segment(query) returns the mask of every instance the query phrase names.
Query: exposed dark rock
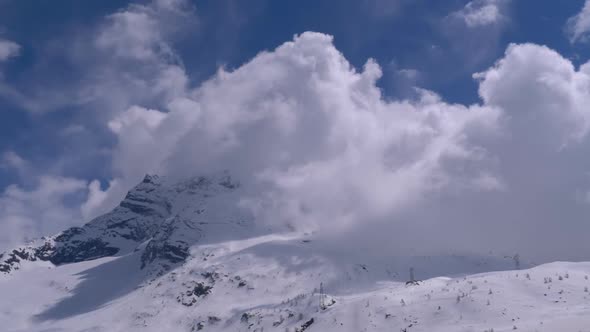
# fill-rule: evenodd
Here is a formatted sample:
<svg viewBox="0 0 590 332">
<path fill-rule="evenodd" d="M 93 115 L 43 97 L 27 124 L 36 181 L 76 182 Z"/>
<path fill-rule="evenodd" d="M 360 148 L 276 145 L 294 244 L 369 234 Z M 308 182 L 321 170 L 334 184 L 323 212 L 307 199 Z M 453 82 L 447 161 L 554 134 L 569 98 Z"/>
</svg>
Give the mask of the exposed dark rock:
<svg viewBox="0 0 590 332">
<path fill-rule="evenodd" d="M 141 269 L 158 260 L 156 267 L 165 270 L 183 262 L 189 257 L 190 246 L 200 240 L 202 231 L 201 225 L 207 225 L 208 221 L 205 216 L 206 206 L 196 206 L 194 214 L 200 216 L 200 220 L 183 220 L 177 215 L 172 217 L 173 203 L 179 195 L 193 195 L 198 194 L 197 199 L 202 199 L 227 192 L 239 187 L 239 183 L 232 179 L 228 172 L 210 177 L 197 177 L 177 183 L 168 183 L 156 175 L 146 175 L 136 187 L 129 191 L 123 201 L 112 211 L 93 220 L 81 227 L 72 227 L 38 244 L 20 248 L 0 254 L 0 272 L 8 273 L 18 268 L 23 261 L 49 261 L 56 265 L 85 261 L 109 256 L 122 255 L 138 250 L 143 250 L 141 257 Z M 148 241 L 145 247 L 141 246 Z"/>
<path fill-rule="evenodd" d="M 314 318 L 311 318 L 311 319 L 304 323 L 301 327 L 296 329 L 296 332 L 302 332 L 308 329 L 314 322 Z"/>
<path fill-rule="evenodd" d="M 50 256 L 49 260 L 56 265 L 85 261 L 115 255 L 119 252 L 119 248 L 109 246 L 109 244 L 98 238 L 92 238 L 82 242 L 66 243 L 56 248 L 55 252 Z"/>
<path fill-rule="evenodd" d="M 206 296 L 206 295 L 210 294 L 211 291 L 213 287 L 211 286 L 206 285 L 202 283 L 197 283 L 195 287 L 194 287 L 192 291 L 192 295 L 194 295 L 198 297 Z"/>
</svg>

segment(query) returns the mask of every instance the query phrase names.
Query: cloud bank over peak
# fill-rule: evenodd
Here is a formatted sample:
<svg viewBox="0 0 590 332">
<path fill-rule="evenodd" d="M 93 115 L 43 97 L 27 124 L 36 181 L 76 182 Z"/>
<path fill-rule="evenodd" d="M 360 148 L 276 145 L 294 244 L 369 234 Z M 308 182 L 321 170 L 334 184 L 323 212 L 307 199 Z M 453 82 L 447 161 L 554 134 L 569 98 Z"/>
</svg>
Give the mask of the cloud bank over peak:
<svg viewBox="0 0 590 332">
<path fill-rule="evenodd" d="M 294 226 L 343 227 L 365 217 L 381 217 L 427 193 L 454 184 L 452 171 L 446 165 L 460 162 L 479 163 L 486 158 L 485 150 L 469 141 L 470 136 L 484 136 L 493 131 L 500 113 L 497 109 L 478 106 L 447 105 L 432 93 L 425 92 L 418 102 L 385 102 L 375 84 L 381 73 L 380 67 L 372 60 L 368 61 L 361 72 L 357 72 L 333 45 L 331 36 L 317 33 L 304 33 L 273 51 L 261 53 L 251 61 L 232 72 L 221 71 L 213 78 L 198 88 L 187 92 L 185 97 L 170 105 L 166 113 L 136 107 L 129 109 L 110 123 L 120 143 L 114 157 L 119 173 L 139 175 L 134 169 L 139 165 L 151 165 L 150 172 L 179 176 L 228 168 L 253 189 L 252 196 L 244 199 L 247 204 L 267 207 L 259 219 L 274 223 L 279 217 Z M 462 174 L 462 186 L 469 187 L 482 174 Z"/>
<path fill-rule="evenodd" d="M 588 112 L 584 107 L 590 95 L 588 65 L 576 69 L 571 62 L 547 47 L 530 44 L 510 44 L 503 58 L 486 71 L 476 74 L 482 103 L 478 105 L 449 104 L 433 92 L 419 89 L 419 99 L 390 101 L 383 98 L 376 82 L 382 75 L 380 65 L 369 59 L 361 70 L 355 69 L 335 47 L 331 36 L 307 31 L 272 51 L 263 52 L 234 71 L 221 70 L 198 88 L 181 90 L 165 109 L 157 110 L 134 106 L 114 118 L 109 125 L 119 142 L 114 152 L 114 169 L 119 178 L 103 197 L 106 205 L 111 204 L 145 173 L 153 172 L 178 177 L 229 169 L 248 189 L 239 203 L 255 212 L 259 222 L 272 227 L 312 231 L 335 245 L 353 237 L 358 245 L 369 251 L 411 249 L 430 253 L 451 248 L 458 251 L 483 253 L 500 247 L 507 252 L 519 251 L 545 259 L 549 257 L 579 258 L 585 246 L 581 235 L 590 230 L 584 220 L 589 208 L 585 200 L 590 184 L 587 171 L 590 162 L 582 151 L 587 148 Z M 523 240 L 523 235 L 535 231 L 534 237 Z"/>
<path fill-rule="evenodd" d="M 335 46 L 332 35 L 306 31 L 272 50 L 263 51 L 236 69 L 220 68 L 216 74 L 196 87 L 174 48 L 175 23 L 195 20 L 194 9 L 184 1 L 164 0 L 129 6 L 105 18 L 82 49 L 110 56 L 88 72 L 88 81 L 75 93 L 84 100 L 95 100 L 106 109 L 94 118 L 114 142 L 108 151 L 112 170 L 107 189 L 98 180 L 89 182 L 67 177 L 47 181 L 39 177 L 28 186 L 14 186 L 0 197 L 0 204 L 13 207 L 11 217 L 41 218 L 41 209 L 18 209 L 56 181 L 69 181 L 68 192 L 52 197 L 62 216 L 72 224 L 110 210 L 147 173 L 156 173 L 176 179 L 228 170 L 243 184 L 243 194 L 237 204 L 251 210 L 264 227 L 312 232 L 329 248 L 342 250 L 342 243 L 353 244 L 353 249 L 376 255 L 396 253 L 485 253 L 494 250 L 547 260 L 587 258 L 590 247 L 585 239 L 590 227 L 586 220 L 590 187 L 588 148 L 589 112 L 585 107 L 590 99 L 590 64 L 575 67 L 571 61 L 547 47 L 531 44 L 510 44 L 502 58 L 485 71 L 475 74 L 481 102 L 469 105 L 450 103 L 434 92 L 416 88 L 415 98 L 391 100 L 383 95 L 377 83 L 383 74 L 380 65 L 370 58 L 361 68 L 355 68 Z M 457 13 L 469 27 L 491 27 L 502 21 L 506 1 L 474 1 Z M 6 155 L 4 166 L 26 171 L 27 161 L 15 155 Z M 68 197 L 80 194 L 87 199 L 74 207 Z"/>
</svg>

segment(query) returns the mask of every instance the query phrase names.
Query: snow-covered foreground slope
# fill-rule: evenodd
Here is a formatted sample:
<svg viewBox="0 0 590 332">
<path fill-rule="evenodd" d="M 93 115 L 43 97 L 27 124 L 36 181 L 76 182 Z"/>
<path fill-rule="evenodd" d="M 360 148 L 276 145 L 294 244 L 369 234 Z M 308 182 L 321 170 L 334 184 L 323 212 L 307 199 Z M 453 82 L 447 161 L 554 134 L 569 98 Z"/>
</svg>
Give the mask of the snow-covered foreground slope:
<svg viewBox="0 0 590 332">
<path fill-rule="evenodd" d="M 516 271 L 513 257 L 470 257 L 451 255 L 413 257 L 400 255 L 370 257 L 326 250 L 313 234 L 274 234 L 258 229 L 248 215 L 236 205 L 240 187 L 226 173 L 208 178 L 198 177 L 179 183 L 168 183 L 156 177 L 148 177 L 130 193 L 116 209 L 84 226 L 5 253 L 0 261 L 0 331 L 365 331 L 567 331 L 590 331 L 590 263 L 554 263 L 530 268 L 523 262 Z M 416 285 L 405 285 L 411 267 L 417 279 L 426 279 Z"/>
<path fill-rule="evenodd" d="M 305 251 L 306 242 L 273 236 L 255 238 L 193 248 L 190 261 L 161 277 L 146 278 L 144 270 L 140 270 L 141 256 L 138 252 L 115 258 L 104 258 L 52 268 L 45 264 L 30 264 L 20 272 L 0 278 L 0 322 L 4 331 L 301 331 L 308 324 L 307 331 L 488 331 L 506 331 L 516 329 L 523 331 L 590 331 L 590 280 L 590 263 L 553 263 L 525 270 L 494 272 L 451 278 L 441 277 L 425 280 L 418 285 L 407 285 L 403 282 L 381 280 L 371 284 L 362 282 L 373 278 L 370 271 L 352 266 L 347 269 Z M 323 281 L 325 310 L 320 309 L 319 283 Z"/>
</svg>

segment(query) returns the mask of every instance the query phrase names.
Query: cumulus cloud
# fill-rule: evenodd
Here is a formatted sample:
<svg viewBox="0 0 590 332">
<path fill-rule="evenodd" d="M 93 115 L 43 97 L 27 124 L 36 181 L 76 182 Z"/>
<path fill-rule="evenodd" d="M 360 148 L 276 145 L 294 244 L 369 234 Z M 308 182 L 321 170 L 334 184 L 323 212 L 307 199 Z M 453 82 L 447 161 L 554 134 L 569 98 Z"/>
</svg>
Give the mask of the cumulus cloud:
<svg viewBox="0 0 590 332">
<path fill-rule="evenodd" d="M 451 15 L 462 20 L 470 28 L 493 25 L 500 23 L 507 18 L 503 15 L 504 8 L 508 0 L 475 0 L 466 4 L 464 8 Z"/>
<path fill-rule="evenodd" d="M 557 143 L 565 144 L 568 140 L 575 139 L 579 140 L 585 137 L 590 127 L 590 113 L 586 106 L 590 100 L 590 64 L 584 64 L 577 70 L 571 62 L 549 48 L 532 44 L 525 44 L 517 45 L 513 44 L 508 46 L 505 56 L 492 68 L 485 72 L 473 76 L 481 81 L 479 92 L 481 97 L 486 104 L 513 110 L 510 115 L 516 118 L 526 118 L 532 121 L 539 122 L 543 121 L 543 125 L 550 127 Z"/>
<path fill-rule="evenodd" d="M 589 77 L 588 64 L 575 69 L 571 62 L 547 47 L 530 44 L 510 44 L 503 58 L 486 71 L 473 75 L 478 80 L 481 105 L 448 104 L 434 92 L 420 90 L 416 100 L 387 101 L 375 83 L 381 76 L 381 67 L 370 59 L 361 70 L 354 69 L 332 43 L 332 37 L 318 33 L 304 33 L 274 50 L 265 52 L 233 71 L 221 70 L 198 88 L 184 90 L 161 111 L 136 106 L 115 117 L 109 125 L 119 142 L 114 151 L 114 168 L 120 177 L 104 194 L 103 206 L 114 203 L 146 172 L 165 174 L 176 178 L 228 169 L 244 184 L 245 192 L 239 203 L 253 212 L 259 222 L 271 227 L 306 230 L 315 233 L 328 246 L 340 246 L 345 240 L 373 254 L 412 248 L 413 252 L 432 253 L 446 251 L 486 253 L 490 250 L 517 252 L 540 259 L 581 258 L 586 247 L 583 237 L 590 230 L 584 221 L 590 206 L 581 198 L 590 186 L 584 152 L 587 148 Z"/>
<path fill-rule="evenodd" d="M 479 191 L 482 186 L 481 171 L 488 156 L 484 148 L 472 142 L 494 134 L 501 111 L 493 107 L 453 105 L 445 103 L 434 93 L 423 91 L 418 101 L 386 102 L 375 82 L 381 77 L 381 68 L 370 59 L 361 72 L 354 69 L 332 43 L 332 37 L 317 33 L 304 33 L 271 52 L 264 52 L 234 71 L 228 72 L 222 69 L 210 80 L 169 105 L 165 112 L 134 107 L 114 119 L 109 125 L 120 141 L 114 155 L 116 170 L 137 182 L 140 169 L 180 177 L 229 168 L 250 190 L 240 203 L 254 210 L 260 222 L 273 226 L 342 233 L 364 224 L 381 224 L 397 211 L 413 206 L 429 195 L 452 187 L 459 191 Z M 475 170 L 460 170 L 455 164 L 468 164 Z M 494 189 L 489 180 L 484 183 L 489 191 Z"/>
<path fill-rule="evenodd" d="M 23 244 L 26 240 L 54 234 L 72 226 L 79 226 L 85 221 L 97 216 L 94 207 L 105 199 L 104 194 L 100 189 L 100 183 L 96 180 L 89 183 L 85 180 L 51 174 L 47 174 L 46 170 L 40 170 L 30 161 L 22 157 L 14 151 L 6 151 L 0 160 L 0 169 L 14 173 L 21 184 L 12 184 L 3 189 L 0 196 L 0 252 L 13 246 Z"/>
<path fill-rule="evenodd" d="M 510 44 L 502 58 L 485 71 L 475 74 L 482 102 L 472 105 L 451 104 L 432 91 L 416 90 L 417 98 L 391 101 L 383 96 L 376 83 L 382 75 L 381 67 L 371 59 L 361 68 L 354 68 L 335 47 L 331 35 L 306 32 L 273 50 L 263 52 L 234 70 L 220 69 L 213 77 L 196 87 L 191 87 L 189 77 L 162 28 L 166 15 L 185 15 L 184 2 L 170 0 L 129 7 L 107 18 L 93 42 L 98 51 L 113 54 L 119 73 L 109 72 L 108 79 L 95 81 L 96 96 L 113 92 L 113 98 L 123 100 L 103 123 L 117 140 L 112 150 L 112 180 L 105 189 L 96 181 L 68 186 L 71 192 L 84 192 L 86 198 L 77 210 L 63 209 L 66 194 L 54 195 L 54 204 L 65 215 L 90 218 L 113 207 L 145 173 L 159 173 L 176 179 L 228 169 L 243 184 L 244 192 L 238 203 L 253 212 L 259 223 L 271 228 L 310 231 L 330 250 L 342 250 L 344 245 L 375 255 L 407 252 L 428 254 L 448 252 L 484 253 L 493 250 L 546 260 L 555 259 L 585 259 L 590 248 L 585 238 L 590 229 L 585 220 L 590 208 L 586 198 L 590 188 L 587 152 L 589 131 L 590 63 L 578 67 L 548 47 L 531 44 Z M 473 1 L 454 17 L 470 27 L 489 28 L 504 20 L 505 1 Z M 14 187 L 0 198 L 9 206 L 22 206 L 45 185 L 40 182 L 37 189 Z M 135 31 L 136 26 L 154 32 Z"/>
<path fill-rule="evenodd" d="M 580 42 L 586 42 L 588 39 L 588 32 L 590 32 L 590 1 L 587 0 L 584 4 L 583 8 L 579 13 L 572 17 L 568 19 L 567 23 L 565 28 L 571 43 Z"/>
<path fill-rule="evenodd" d="M 0 194 L 0 220 L 2 220 L 2 232 L 0 232 L 0 250 L 6 249 L 12 246 L 20 244 L 28 238 L 51 234 L 79 223 L 81 218 L 79 205 L 75 203 L 68 204 L 67 201 L 81 201 L 87 186 L 85 181 L 70 178 L 42 176 L 34 187 L 26 188 L 16 185 L 9 186 Z"/>
</svg>

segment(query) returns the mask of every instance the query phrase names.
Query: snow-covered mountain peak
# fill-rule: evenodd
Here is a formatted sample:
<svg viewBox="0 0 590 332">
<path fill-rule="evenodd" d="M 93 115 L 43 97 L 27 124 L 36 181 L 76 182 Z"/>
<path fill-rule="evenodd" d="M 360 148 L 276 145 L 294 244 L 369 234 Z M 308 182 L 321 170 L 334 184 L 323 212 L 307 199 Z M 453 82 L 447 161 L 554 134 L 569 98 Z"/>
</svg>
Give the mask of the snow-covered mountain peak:
<svg viewBox="0 0 590 332">
<path fill-rule="evenodd" d="M 29 261 L 48 261 L 55 265 L 85 261 L 108 256 L 121 256 L 136 250 L 144 251 L 141 268 L 159 259 L 163 268 L 168 268 L 173 264 L 182 262 L 188 255 L 189 246 L 201 241 L 205 241 L 211 238 L 238 237 L 240 233 L 252 231 L 253 226 L 252 219 L 236 206 L 237 192 L 240 186 L 227 171 L 207 176 L 198 176 L 179 181 L 156 175 L 146 175 L 140 183 L 130 190 L 120 204 L 110 212 L 96 218 L 81 227 L 74 227 L 40 241 L 17 248 L 0 256 L 0 272 L 7 273 L 19 268 L 22 263 Z"/>
</svg>

